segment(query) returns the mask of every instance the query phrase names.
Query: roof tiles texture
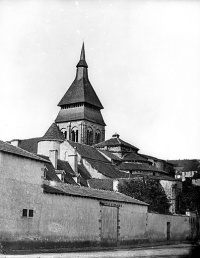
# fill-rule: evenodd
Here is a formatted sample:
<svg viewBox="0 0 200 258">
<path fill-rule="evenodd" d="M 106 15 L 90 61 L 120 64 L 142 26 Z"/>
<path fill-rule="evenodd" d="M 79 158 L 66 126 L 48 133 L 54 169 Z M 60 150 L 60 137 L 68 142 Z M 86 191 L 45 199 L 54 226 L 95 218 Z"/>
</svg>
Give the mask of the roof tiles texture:
<svg viewBox="0 0 200 258">
<path fill-rule="evenodd" d="M 145 203 L 141 201 L 137 200 L 133 198 L 117 192 L 98 190 L 89 188 L 62 184 L 57 184 L 57 185 L 53 187 L 48 185 L 48 183 L 44 183 L 43 188 L 45 193 L 60 194 L 75 196 L 91 198 L 102 200 L 111 201 L 134 204 L 147 206 L 148 204 Z"/>
<path fill-rule="evenodd" d="M 49 128 L 45 134 L 40 140 L 50 140 L 63 141 L 65 140 L 64 136 L 57 125 L 55 124 L 57 123 L 53 123 Z"/>
<path fill-rule="evenodd" d="M 158 172 L 167 174 L 165 173 L 168 173 L 164 171 L 157 168 L 158 167 L 147 165 L 149 164 L 141 164 L 124 162 L 122 163 L 121 164 L 117 166 L 117 169 L 121 170 L 134 171 L 147 171 Z"/>
<path fill-rule="evenodd" d="M 139 150 L 138 148 L 124 141 L 119 138 L 115 137 L 112 137 L 111 139 L 104 141 L 95 145 L 93 145 L 97 148 L 102 148 L 108 146 L 122 146 L 127 147 L 133 149 L 137 151 Z"/>
<path fill-rule="evenodd" d="M 74 147 L 76 147 L 76 149 L 80 156 L 84 158 L 93 168 L 97 170 L 102 174 L 106 176 L 111 178 L 115 178 L 120 176 L 118 172 L 112 164 L 113 163 L 109 162 L 107 158 L 106 158 L 95 148 L 94 147 L 83 144 L 77 143 L 71 141 L 67 141 Z"/>
<path fill-rule="evenodd" d="M 85 120 L 96 123 L 101 125 L 105 125 L 105 123 L 104 121 L 101 113 L 100 110 L 94 109 L 84 106 L 80 106 L 80 107 L 64 109 L 61 109 L 57 116 L 55 120 L 56 123 L 64 122 L 81 120 Z"/>
<path fill-rule="evenodd" d="M 117 161 L 122 161 L 122 159 L 121 159 L 117 156 L 110 152 L 105 150 L 98 150 L 98 151 L 112 160 Z"/>
<path fill-rule="evenodd" d="M 127 154 L 123 157 L 123 161 L 139 161 L 149 163 L 147 159 L 136 153 L 132 152 Z"/>
<path fill-rule="evenodd" d="M 4 142 L 0 140 L 0 151 L 7 153 L 8 153 L 19 156 L 31 159 L 42 162 L 50 162 L 34 154 L 22 149 L 18 147 L 16 147 L 8 143 Z"/>
<path fill-rule="evenodd" d="M 65 94 L 59 103 L 58 106 L 73 104 L 78 103 L 88 103 L 99 108 L 100 109 L 104 108 L 103 107 L 97 95 L 87 77 L 88 76 L 84 76 L 84 77 L 78 80 L 79 79 L 75 79 L 74 81 Z"/>
<path fill-rule="evenodd" d="M 19 140 L 19 147 L 29 152 L 37 154 L 38 141 L 39 142 L 41 138 L 42 137 L 36 137 L 38 138 L 33 138 L 21 140 Z"/>
</svg>

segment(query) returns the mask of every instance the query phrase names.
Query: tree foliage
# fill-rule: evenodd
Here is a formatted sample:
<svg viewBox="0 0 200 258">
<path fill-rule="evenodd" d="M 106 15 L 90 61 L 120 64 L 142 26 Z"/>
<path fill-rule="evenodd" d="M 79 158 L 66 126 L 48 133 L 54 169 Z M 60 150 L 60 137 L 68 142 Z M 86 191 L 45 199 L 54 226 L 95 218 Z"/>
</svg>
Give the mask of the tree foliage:
<svg viewBox="0 0 200 258">
<path fill-rule="evenodd" d="M 179 212 L 183 214 L 185 214 L 186 210 L 188 209 L 191 211 L 198 211 L 199 215 L 200 213 L 200 187 L 192 184 L 191 181 L 187 180 L 183 182 L 182 187 L 182 191 L 178 197 L 179 199 Z"/>
<path fill-rule="evenodd" d="M 145 202 L 149 204 L 149 211 L 163 213 L 169 213 L 169 202 L 164 190 L 158 180 L 147 179 L 143 180 L 139 179 L 133 179 L 127 181 L 125 180 L 120 182 L 118 186 L 118 191 L 124 194 L 132 197 L 141 201 Z"/>
</svg>

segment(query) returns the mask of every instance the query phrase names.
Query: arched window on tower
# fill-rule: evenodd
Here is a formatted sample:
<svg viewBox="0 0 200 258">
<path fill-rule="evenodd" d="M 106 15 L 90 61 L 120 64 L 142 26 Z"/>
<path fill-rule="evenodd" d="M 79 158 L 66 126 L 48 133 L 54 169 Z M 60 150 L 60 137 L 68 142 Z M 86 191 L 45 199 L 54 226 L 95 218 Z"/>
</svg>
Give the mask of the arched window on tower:
<svg viewBox="0 0 200 258">
<path fill-rule="evenodd" d="M 75 142 L 78 142 L 78 129 L 75 127 L 74 127 L 71 132 L 71 140 Z"/>
<path fill-rule="evenodd" d="M 101 140 L 101 134 L 99 130 L 98 129 L 95 133 L 95 143 L 99 143 Z"/>
<path fill-rule="evenodd" d="M 61 131 L 63 134 L 65 139 L 67 139 L 67 132 L 66 128 L 62 128 Z"/>
<path fill-rule="evenodd" d="M 93 132 L 91 128 L 89 127 L 87 130 L 87 143 L 88 145 L 92 145 L 93 143 Z"/>
</svg>

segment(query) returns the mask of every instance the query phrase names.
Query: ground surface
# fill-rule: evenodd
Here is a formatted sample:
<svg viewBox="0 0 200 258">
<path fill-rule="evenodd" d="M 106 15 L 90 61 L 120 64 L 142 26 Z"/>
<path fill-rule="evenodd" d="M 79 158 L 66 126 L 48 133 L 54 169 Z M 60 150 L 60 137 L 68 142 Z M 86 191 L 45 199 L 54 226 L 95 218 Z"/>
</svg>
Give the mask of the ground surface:
<svg viewBox="0 0 200 258">
<path fill-rule="evenodd" d="M 152 257 L 161 258 L 170 257 L 174 258 L 181 257 L 189 257 L 189 254 L 191 249 L 191 245 L 187 244 L 178 244 L 174 245 L 167 245 L 150 247 L 130 248 L 126 249 L 106 250 L 102 251 L 80 252 L 58 253 L 51 253 L 35 254 L 13 255 L 6 255 L 0 254 L 0 258 L 26 258 L 24 257 L 31 258 L 118 258 L 145 257 L 149 257 L 154 258 Z M 199 256 L 196 257 L 200 257 L 200 253 L 198 251 L 199 255 Z"/>
</svg>

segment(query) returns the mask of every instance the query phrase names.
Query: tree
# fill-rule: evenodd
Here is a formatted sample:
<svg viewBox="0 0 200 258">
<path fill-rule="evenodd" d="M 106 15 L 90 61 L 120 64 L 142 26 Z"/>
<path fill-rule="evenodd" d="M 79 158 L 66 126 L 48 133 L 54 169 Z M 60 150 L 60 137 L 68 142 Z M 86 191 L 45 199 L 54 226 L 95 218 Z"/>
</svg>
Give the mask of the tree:
<svg viewBox="0 0 200 258">
<path fill-rule="evenodd" d="M 188 209 L 191 211 L 198 211 L 198 214 L 200 214 L 200 187 L 192 184 L 191 181 L 187 180 L 183 182 L 182 187 L 182 191 L 179 196 L 180 208 L 180 213 L 185 214 L 186 210 Z"/>
<path fill-rule="evenodd" d="M 147 179 L 143 180 L 139 179 L 126 180 L 120 181 L 119 185 L 118 186 L 118 191 L 124 194 L 132 197 L 141 201 L 145 202 L 149 204 L 149 211 L 163 213 L 169 213 L 169 202 L 164 190 L 158 180 Z"/>
</svg>

